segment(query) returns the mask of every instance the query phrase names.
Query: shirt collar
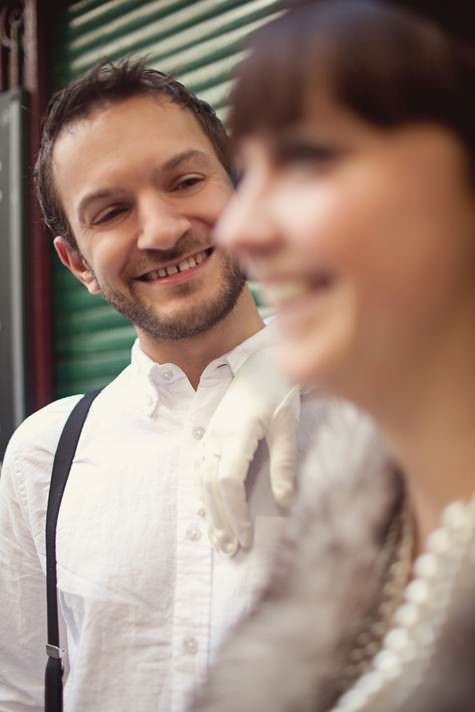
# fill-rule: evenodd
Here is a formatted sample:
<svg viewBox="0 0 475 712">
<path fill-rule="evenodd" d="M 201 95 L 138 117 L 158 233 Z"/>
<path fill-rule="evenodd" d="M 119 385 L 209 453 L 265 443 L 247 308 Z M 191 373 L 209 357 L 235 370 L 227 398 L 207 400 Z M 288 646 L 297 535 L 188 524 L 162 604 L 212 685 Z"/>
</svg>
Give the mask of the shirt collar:
<svg viewBox="0 0 475 712">
<path fill-rule="evenodd" d="M 222 357 L 228 364 L 234 376 L 240 368 L 251 355 L 262 349 L 276 344 L 278 335 L 275 320 L 266 320 L 263 328 L 253 335 L 238 345 Z"/>
<path fill-rule="evenodd" d="M 179 368 L 173 364 L 160 364 L 153 361 L 142 349 L 137 338 L 132 347 L 131 354 L 131 364 L 137 387 L 137 395 L 140 401 L 145 408 L 147 415 L 151 417 L 155 415 L 160 399 L 160 387 L 169 387 L 172 383 L 185 378 L 185 374 Z"/>
<path fill-rule="evenodd" d="M 137 338 L 131 349 L 131 362 L 133 371 L 138 378 L 138 392 L 144 396 L 147 406 L 147 413 L 151 416 L 155 413 L 159 400 L 160 388 L 165 388 L 186 377 L 182 370 L 174 364 L 170 363 L 159 364 L 151 359 L 142 349 Z M 274 345 L 277 340 L 277 331 L 276 324 L 270 320 L 266 320 L 264 327 L 255 334 L 248 338 L 226 353 L 209 364 L 206 371 L 215 371 L 224 365 L 228 365 L 233 376 L 251 355 L 264 348 Z"/>
<path fill-rule="evenodd" d="M 162 384 L 168 385 L 186 376 L 175 364 L 169 363 L 161 364 L 153 361 L 142 349 L 137 338 L 132 347 L 131 354 L 131 362 L 135 371 L 150 382 L 155 387 Z"/>
</svg>

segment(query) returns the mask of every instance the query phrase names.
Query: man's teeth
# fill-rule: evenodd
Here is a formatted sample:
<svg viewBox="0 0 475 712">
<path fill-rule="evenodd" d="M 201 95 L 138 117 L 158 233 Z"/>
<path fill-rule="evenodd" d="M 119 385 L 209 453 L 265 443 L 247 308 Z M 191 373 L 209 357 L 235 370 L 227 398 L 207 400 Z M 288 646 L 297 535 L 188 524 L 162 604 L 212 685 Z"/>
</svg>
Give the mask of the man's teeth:
<svg viewBox="0 0 475 712">
<path fill-rule="evenodd" d="M 284 283 L 279 283 L 269 284 L 262 286 L 262 292 L 264 300 L 271 306 L 278 306 L 304 295 L 309 291 L 309 285 L 301 282 L 288 282 Z"/>
<path fill-rule="evenodd" d="M 204 251 L 181 261 L 180 263 L 156 270 L 150 272 L 143 276 L 143 279 L 147 281 L 152 281 L 186 271 L 195 267 L 202 263 L 207 258 L 208 254 Z"/>
</svg>

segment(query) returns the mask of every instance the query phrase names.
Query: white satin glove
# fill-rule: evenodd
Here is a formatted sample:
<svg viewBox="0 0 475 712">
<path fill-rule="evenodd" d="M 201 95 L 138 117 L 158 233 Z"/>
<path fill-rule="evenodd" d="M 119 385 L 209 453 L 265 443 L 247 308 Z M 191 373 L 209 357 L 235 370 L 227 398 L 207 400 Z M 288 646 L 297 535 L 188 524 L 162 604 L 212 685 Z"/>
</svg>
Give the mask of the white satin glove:
<svg viewBox="0 0 475 712">
<path fill-rule="evenodd" d="M 202 441 L 195 472 L 195 483 L 200 513 L 207 517 L 210 542 L 217 550 L 232 557 L 240 547 L 249 548 L 252 542 L 252 526 L 246 497 L 245 484 L 249 467 L 260 440 L 265 438 L 269 447 L 271 488 L 277 503 L 286 509 L 292 501 L 296 487 L 297 453 L 297 431 L 300 414 L 300 388 L 286 383 L 275 362 L 275 349 L 270 347 L 253 354 L 237 372 L 211 420 Z"/>
</svg>

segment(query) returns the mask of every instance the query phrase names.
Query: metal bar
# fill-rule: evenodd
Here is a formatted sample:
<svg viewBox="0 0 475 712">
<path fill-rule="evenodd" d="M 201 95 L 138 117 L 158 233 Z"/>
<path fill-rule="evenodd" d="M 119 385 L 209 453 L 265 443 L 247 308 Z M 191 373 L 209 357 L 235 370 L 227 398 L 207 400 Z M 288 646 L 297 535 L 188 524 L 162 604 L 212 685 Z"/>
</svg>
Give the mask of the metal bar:
<svg viewBox="0 0 475 712">
<path fill-rule="evenodd" d="M 20 94 L 16 101 L 12 101 L 10 105 L 10 118 L 9 122 L 10 148 L 18 151 L 17 156 L 10 161 L 9 182 L 10 218 L 10 268 L 12 277 L 11 284 L 11 340 L 12 363 L 13 411 L 15 427 L 19 425 L 26 416 L 26 410 L 25 375 L 26 371 L 25 356 L 26 352 L 25 343 L 25 309 L 24 290 L 25 286 L 24 271 L 24 210 L 22 190 L 24 184 L 23 177 L 24 158 L 23 151 L 23 139 L 21 128 L 23 121 Z"/>
</svg>

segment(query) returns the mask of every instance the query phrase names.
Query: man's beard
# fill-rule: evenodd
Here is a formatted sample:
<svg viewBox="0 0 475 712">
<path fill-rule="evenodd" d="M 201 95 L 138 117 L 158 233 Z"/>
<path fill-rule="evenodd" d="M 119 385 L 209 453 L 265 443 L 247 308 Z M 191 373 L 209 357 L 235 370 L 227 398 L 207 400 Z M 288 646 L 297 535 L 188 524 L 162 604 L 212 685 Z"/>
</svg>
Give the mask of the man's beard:
<svg viewBox="0 0 475 712">
<path fill-rule="evenodd" d="M 139 299 L 129 298 L 105 285 L 101 285 L 102 293 L 106 301 L 136 326 L 155 338 L 164 341 L 177 341 L 194 337 L 207 332 L 224 319 L 232 310 L 236 304 L 245 284 L 245 278 L 237 262 L 228 255 L 222 253 L 223 267 L 220 287 L 215 297 L 208 302 L 200 299 L 200 303 L 166 316 L 155 312 L 153 307 L 146 305 Z M 175 286 L 175 295 L 181 294 L 185 297 L 193 294 L 193 286 L 187 283 Z"/>
</svg>

